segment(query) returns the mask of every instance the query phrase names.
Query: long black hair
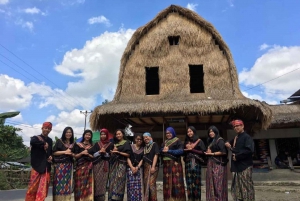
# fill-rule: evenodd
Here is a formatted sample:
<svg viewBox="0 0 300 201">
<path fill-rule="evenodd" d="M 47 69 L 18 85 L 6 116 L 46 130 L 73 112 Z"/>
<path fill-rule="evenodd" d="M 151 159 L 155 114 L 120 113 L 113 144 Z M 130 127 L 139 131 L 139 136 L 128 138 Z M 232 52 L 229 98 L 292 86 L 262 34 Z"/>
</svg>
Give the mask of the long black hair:
<svg viewBox="0 0 300 201">
<path fill-rule="evenodd" d="M 70 144 L 73 144 L 74 140 L 74 132 L 72 128 L 73 127 L 66 127 L 63 131 L 61 139 L 63 142 L 66 142 L 66 134 L 68 130 L 71 130 L 72 134 L 72 135 L 70 139 Z"/>
<path fill-rule="evenodd" d="M 208 145 L 212 144 L 212 146 L 215 145 L 217 138 L 218 140 L 220 136 L 219 131 L 216 126 L 210 126 L 208 129 L 208 131 L 207 136 L 208 134 L 207 143 Z M 211 129 L 215 134 L 215 137 L 213 138 L 212 139 L 209 135 Z"/>
<path fill-rule="evenodd" d="M 91 134 L 91 138 L 90 138 L 89 142 L 92 146 L 93 143 L 92 142 L 93 132 L 90 130 L 85 130 L 82 137 L 81 142 L 83 143 L 85 139 L 84 138 L 87 133 L 90 133 Z"/>
<path fill-rule="evenodd" d="M 194 126 L 189 126 L 187 130 L 190 129 L 192 130 L 194 135 L 193 135 L 192 139 L 189 137 L 187 133 L 186 132 L 185 143 L 191 142 L 190 141 L 194 142 L 198 140 L 199 138 L 196 132 L 196 130 Z"/>
<path fill-rule="evenodd" d="M 126 140 L 127 140 L 127 138 L 123 129 L 117 129 L 114 134 L 114 137 L 113 138 L 115 143 L 118 143 L 120 141 L 116 138 L 116 134 L 119 130 L 123 135 L 123 139 Z"/>
</svg>

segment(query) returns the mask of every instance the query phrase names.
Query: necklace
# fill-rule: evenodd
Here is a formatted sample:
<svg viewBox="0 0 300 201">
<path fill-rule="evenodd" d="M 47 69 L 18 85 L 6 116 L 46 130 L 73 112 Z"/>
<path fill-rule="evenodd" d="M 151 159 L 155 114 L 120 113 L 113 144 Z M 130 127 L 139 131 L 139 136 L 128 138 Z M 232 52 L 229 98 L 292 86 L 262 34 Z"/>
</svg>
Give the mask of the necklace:
<svg viewBox="0 0 300 201">
<path fill-rule="evenodd" d="M 151 150 L 153 146 L 154 142 L 152 143 L 148 146 L 146 145 L 144 149 L 144 154 L 148 154 Z"/>
</svg>

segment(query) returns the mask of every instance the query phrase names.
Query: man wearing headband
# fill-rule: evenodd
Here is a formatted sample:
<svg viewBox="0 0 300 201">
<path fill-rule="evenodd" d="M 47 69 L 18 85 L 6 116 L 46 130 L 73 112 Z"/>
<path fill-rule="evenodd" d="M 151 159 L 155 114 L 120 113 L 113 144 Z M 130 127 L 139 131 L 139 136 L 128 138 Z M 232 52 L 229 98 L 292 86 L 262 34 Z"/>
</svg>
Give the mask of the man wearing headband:
<svg viewBox="0 0 300 201">
<path fill-rule="evenodd" d="M 52 156 L 52 139 L 48 136 L 52 129 L 52 122 L 44 122 L 42 126 L 42 134 L 35 136 L 31 137 L 30 143 L 31 147 L 31 164 L 32 168 L 31 173 L 30 180 L 28 188 L 26 195 L 25 201 L 44 201 L 47 196 L 50 182 L 50 177 Z"/>
<path fill-rule="evenodd" d="M 225 146 L 232 151 L 231 166 L 231 171 L 233 175 L 231 190 L 231 193 L 234 201 L 255 201 L 255 195 L 252 177 L 252 172 L 253 162 L 252 155 L 254 152 L 254 144 L 253 140 L 244 130 L 244 125 L 243 121 L 238 119 L 232 121 L 232 125 L 237 135 L 234 139 L 230 141 L 225 143 Z"/>
</svg>

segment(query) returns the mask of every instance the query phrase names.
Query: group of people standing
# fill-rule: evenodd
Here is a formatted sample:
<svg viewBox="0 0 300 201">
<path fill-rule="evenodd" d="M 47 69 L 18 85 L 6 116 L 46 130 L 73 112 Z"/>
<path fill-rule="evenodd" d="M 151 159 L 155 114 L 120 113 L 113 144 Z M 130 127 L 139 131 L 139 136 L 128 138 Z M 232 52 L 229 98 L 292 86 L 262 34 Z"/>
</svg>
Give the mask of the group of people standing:
<svg viewBox="0 0 300 201">
<path fill-rule="evenodd" d="M 252 154 L 254 150 L 253 141 L 249 135 L 244 132 L 244 126 L 242 120 L 236 120 L 232 122 L 237 135 L 232 141 L 227 142 L 221 137 L 217 128 L 212 125 L 207 131 L 207 145 L 196 135 L 196 129 L 192 126 L 188 127 L 184 143 L 177 137 L 174 128 L 168 127 L 165 131 L 165 140 L 161 146 L 154 142 L 149 132 L 135 135 L 133 144 L 128 141 L 123 130 L 119 129 L 115 131 L 113 140 L 109 140 L 109 131 L 105 129 L 100 130 L 100 141 L 92 145 L 92 131 L 85 129 L 81 142 L 74 142 L 74 135 L 72 127 L 65 127 L 61 137 L 52 148 L 52 140 L 48 137 L 52 124 L 48 122 L 44 122 L 41 135 L 32 137 L 31 141 L 32 151 L 32 171 L 28 190 L 26 196 L 26 201 L 37 200 L 44 200 L 47 195 L 47 190 L 50 182 L 49 175 L 52 161 L 54 165 L 53 186 L 53 200 L 71 200 L 73 177 L 75 185 L 74 192 L 75 201 L 100 201 L 105 200 L 105 194 L 108 189 L 108 201 L 123 200 L 125 195 L 125 186 L 127 182 L 127 201 L 157 201 L 156 181 L 160 163 L 163 165 L 163 199 L 167 201 L 201 201 L 201 169 L 207 157 L 206 190 L 206 201 L 228 201 L 227 166 L 227 148 L 232 151 L 231 168 L 233 178 L 231 190 L 234 200 L 254 201 L 254 191 L 252 177 Z M 74 170 L 74 158 L 77 164 Z M 184 160 L 185 168 L 181 165 Z M 187 200 L 185 186 L 187 190 Z"/>
</svg>

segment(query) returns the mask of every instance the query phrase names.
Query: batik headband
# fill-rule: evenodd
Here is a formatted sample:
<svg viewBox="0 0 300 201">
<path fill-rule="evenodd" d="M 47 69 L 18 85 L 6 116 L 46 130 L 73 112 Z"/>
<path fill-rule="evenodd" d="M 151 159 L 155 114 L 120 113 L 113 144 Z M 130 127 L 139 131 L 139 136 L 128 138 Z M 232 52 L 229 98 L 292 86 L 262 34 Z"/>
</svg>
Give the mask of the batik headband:
<svg viewBox="0 0 300 201">
<path fill-rule="evenodd" d="M 50 122 L 44 122 L 42 126 L 44 128 L 52 129 L 52 123 Z"/>
</svg>

